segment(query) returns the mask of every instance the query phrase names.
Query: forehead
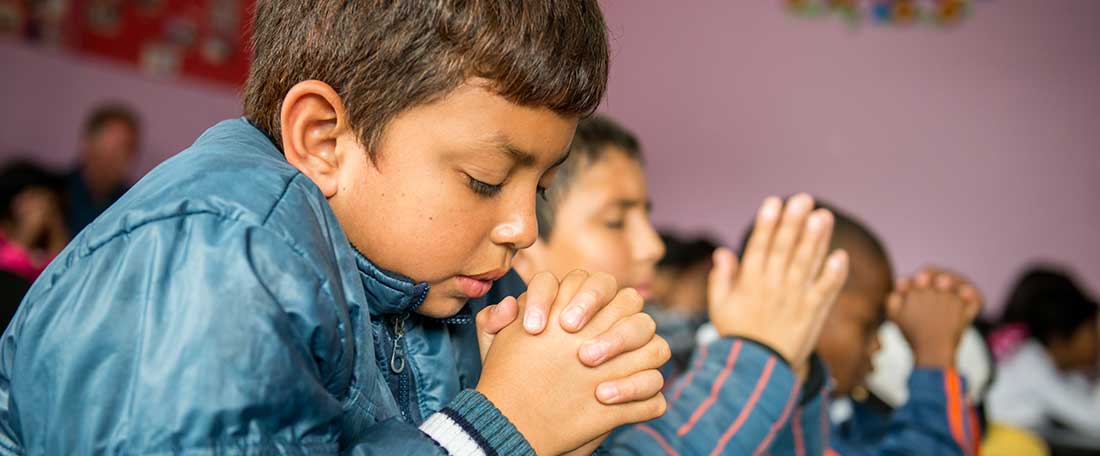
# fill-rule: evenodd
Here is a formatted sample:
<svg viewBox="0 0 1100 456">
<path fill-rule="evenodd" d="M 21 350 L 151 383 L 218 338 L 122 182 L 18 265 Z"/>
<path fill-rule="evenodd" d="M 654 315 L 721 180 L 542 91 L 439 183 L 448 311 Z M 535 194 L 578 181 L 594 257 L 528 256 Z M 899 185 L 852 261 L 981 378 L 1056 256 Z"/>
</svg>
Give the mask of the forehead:
<svg viewBox="0 0 1100 456">
<path fill-rule="evenodd" d="M 639 161 L 631 157 L 618 146 L 607 146 L 595 162 L 584 162 L 591 159 L 586 157 L 574 157 L 582 161 L 572 164 L 577 167 L 572 182 L 567 184 L 565 199 L 562 203 L 562 210 L 567 205 L 590 210 L 596 210 L 615 203 L 632 204 L 644 206 L 648 199 L 647 187 L 644 171 Z"/>
<path fill-rule="evenodd" d="M 98 137 L 113 138 L 135 136 L 136 132 L 129 122 L 121 119 L 111 119 L 100 126 L 93 134 Z"/>
<path fill-rule="evenodd" d="M 838 296 L 834 311 L 848 318 L 864 321 L 870 321 L 880 318 L 885 312 L 886 295 L 882 294 L 870 293 L 865 289 L 853 288 L 845 288 Z"/>
<path fill-rule="evenodd" d="M 403 111 L 385 126 L 379 146 L 379 160 L 383 162 L 418 152 L 436 151 L 449 156 L 497 160 L 526 167 L 548 168 L 565 155 L 579 119 L 560 115 L 546 108 L 519 105 L 501 97 L 482 84 L 468 83 L 460 86 L 438 100 Z"/>
</svg>

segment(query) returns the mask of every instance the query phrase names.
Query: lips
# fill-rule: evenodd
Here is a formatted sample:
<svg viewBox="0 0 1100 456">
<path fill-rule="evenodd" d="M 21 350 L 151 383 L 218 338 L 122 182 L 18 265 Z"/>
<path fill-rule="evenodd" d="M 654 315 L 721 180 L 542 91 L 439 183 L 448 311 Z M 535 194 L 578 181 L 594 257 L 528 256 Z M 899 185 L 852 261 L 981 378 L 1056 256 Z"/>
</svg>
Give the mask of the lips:
<svg viewBox="0 0 1100 456">
<path fill-rule="evenodd" d="M 484 280 L 478 279 L 468 276 L 458 276 L 456 279 L 458 288 L 461 293 L 468 298 L 473 299 L 484 297 L 490 290 L 493 282 L 489 280 Z"/>
<path fill-rule="evenodd" d="M 473 299 L 480 298 L 486 295 L 492 287 L 493 282 L 503 277 L 508 272 L 508 268 L 502 268 L 485 273 L 476 275 L 461 275 L 456 277 L 456 280 L 459 292 L 468 298 Z"/>
</svg>

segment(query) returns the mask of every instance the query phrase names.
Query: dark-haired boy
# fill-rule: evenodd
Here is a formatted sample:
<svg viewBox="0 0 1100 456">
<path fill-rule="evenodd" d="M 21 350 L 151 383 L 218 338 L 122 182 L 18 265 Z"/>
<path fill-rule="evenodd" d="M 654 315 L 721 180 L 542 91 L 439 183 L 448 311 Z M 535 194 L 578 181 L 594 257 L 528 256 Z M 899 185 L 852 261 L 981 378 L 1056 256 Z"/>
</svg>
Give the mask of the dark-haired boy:
<svg viewBox="0 0 1100 456">
<path fill-rule="evenodd" d="M 509 268 L 512 254 L 535 241 L 535 194 L 552 181 L 554 169 L 565 157 L 577 120 L 597 107 L 607 81 L 607 41 L 597 1 L 467 2 L 260 0 L 254 25 L 254 62 L 245 88 L 244 119 L 225 121 L 206 131 L 191 148 L 158 167 L 76 238 L 35 283 L 0 343 L 0 454 L 492 454 L 559 453 L 577 448 L 622 424 L 650 419 L 664 412 L 664 397 L 631 376 L 655 369 L 668 358 L 664 342 L 629 318 L 642 308 L 637 296 L 580 273 L 482 312 L 494 332 L 494 315 L 514 316 L 522 303 L 525 330 L 503 329 L 499 344 L 476 332 L 468 299 L 481 297 Z M 577 293 L 597 293 L 582 325 L 557 324 L 560 309 Z M 576 361 L 580 344 L 610 340 L 608 362 L 590 368 Z M 596 401 L 595 389 L 612 380 L 624 391 L 611 405 Z M 620 344 L 626 334 L 644 336 Z"/>
</svg>

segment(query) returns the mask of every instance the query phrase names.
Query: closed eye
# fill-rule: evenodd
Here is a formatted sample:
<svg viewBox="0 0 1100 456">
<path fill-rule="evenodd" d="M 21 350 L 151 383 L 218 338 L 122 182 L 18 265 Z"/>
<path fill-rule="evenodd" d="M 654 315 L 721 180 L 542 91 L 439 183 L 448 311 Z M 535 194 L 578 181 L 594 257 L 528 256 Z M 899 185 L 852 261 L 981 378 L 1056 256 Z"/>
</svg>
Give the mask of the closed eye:
<svg viewBox="0 0 1100 456">
<path fill-rule="evenodd" d="M 498 195 L 502 188 L 499 184 L 495 185 L 484 182 L 467 175 L 469 187 L 478 195 L 489 198 Z"/>
</svg>

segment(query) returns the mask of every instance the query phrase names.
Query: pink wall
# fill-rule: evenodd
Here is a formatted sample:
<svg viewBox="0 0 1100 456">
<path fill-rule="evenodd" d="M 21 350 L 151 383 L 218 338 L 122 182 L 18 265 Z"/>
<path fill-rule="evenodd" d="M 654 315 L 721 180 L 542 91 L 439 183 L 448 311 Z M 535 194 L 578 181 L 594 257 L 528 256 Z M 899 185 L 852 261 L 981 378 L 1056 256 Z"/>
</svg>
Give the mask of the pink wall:
<svg viewBox="0 0 1100 456">
<path fill-rule="evenodd" d="M 902 272 L 933 260 L 970 273 L 995 304 L 999 302 L 1013 275 L 1028 261 L 1045 258 L 1071 264 L 1094 289 L 1100 285 L 1100 202 L 1100 11 L 1100 1 L 978 0 L 974 14 L 957 29 L 868 27 L 852 30 L 838 20 L 804 20 L 787 15 L 778 1 L 696 0 L 688 3 L 647 0 L 604 0 L 605 11 L 613 36 L 612 76 L 606 110 L 638 131 L 647 148 L 656 219 L 664 226 L 713 231 L 729 241 L 736 240 L 762 196 L 805 190 L 832 200 L 868 219 L 887 241 Z M 147 126 L 141 172 L 184 147 L 213 122 L 240 114 L 237 94 L 223 87 L 149 79 L 130 69 L 96 61 L 72 59 L 0 41 L 0 101 L 0 159 L 16 149 L 34 151 L 58 165 L 72 160 L 78 137 L 77 126 L 89 108 L 103 99 L 125 99 L 142 112 Z"/>
<path fill-rule="evenodd" d="M 781 1 L 703 1 L 607 0 L 603 2 L 613 38 L 610 90 L 604 109 L 638 132 L 647 151 L 656 219 L 661 225 L 712 231 L 735 242 L 764 195 L 807 191 L 836 202 L 867 219 L 884 237 L 902 273 L 934 260 L 969 273 L 998 307 L 1014 275 L 1029 260 L 1049 259 L 1071 264 L 1094 291 L 1100 283 L 1100 1 L 978 0 L 971 16 L 955 30 L 923 26 L 906 29 L 869 25 L 853 30 L 838 19 L 807 20 L 786 14 Z"/>
<path fill-rule="evenodd" d="M 0 111 L 0 159 L 22 152 L 33 153 L 44 161 L 58 165 L 66 165 L 75 158 L 82 123 L 85 115 L 97 104 L 106 100 L 121 100 L 131 105 L 143 117 L 144 131 L 141 160 L 135 170 L 135 175 L 140 175 L 166 158 L 190 145 L 199 134 L 218 120 L 239 116 L 241 111 L 239 97 L 232 88 L 188 81 L 172 81 L 145 77 L 134 68 L 92 59 L 80 58 L 0 40 L 0 62 L 4 63 L 0 77 L 0 98 L 5 105 Z"/>
</svg>

